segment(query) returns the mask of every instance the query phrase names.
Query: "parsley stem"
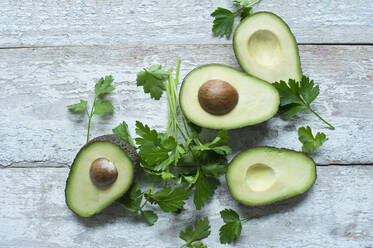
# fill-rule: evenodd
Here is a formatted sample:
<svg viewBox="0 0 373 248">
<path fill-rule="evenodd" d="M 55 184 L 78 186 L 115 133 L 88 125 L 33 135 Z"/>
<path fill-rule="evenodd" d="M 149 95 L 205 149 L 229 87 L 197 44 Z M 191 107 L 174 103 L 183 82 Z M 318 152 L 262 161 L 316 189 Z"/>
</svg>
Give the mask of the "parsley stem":
<svg viewBox="0 0 373 248">
<path fill-rule="evenodd" d="M 177 130 L 180 132 L 184 140 L 187 141 L 187 136 L 182 129 L 178 121 L 178 115 L 177 117 L 178 111 L 177 112 L 178 108 L 177 85 L 177 81 L 172 77 L 172 71 L 171 69 L 167 72 L 169 72 L 169 76 L 167 88 L 167 93 L 171 108 L 172 116 L 172 121 L 174 125 L 174 131 L 173 133 L 176 140 L 177 140 Z M 180 59 L 178 59 L 178 61 L 176 75 L 177 79 L 179 77 L 180 65 Z"/>
<path fill-rule="evenodd" d="M 175 105 L 174 92 L 174 80 L 172 76 L 172 69 L 171 67 L 168 71 L 168 77 L 167 90 L 168 88 L 167 95 L 170 105 L 171 111 L 172 118 L 171 116 L 172 122 L 172 135 L 176 140 L 177 142 L 177 110 Z"/>
<path fill-rule="evenodd" d="M 245 8 L 250 8 L 256 5 L 260 2 L 262 1 L 260 0 L 255 0 L 251 2 L 245 6 L 238 9 L 237 11 L 233 12 L 233 16 L 234 14 L 235 16 Z"/>
<path fill-rule="evenodd" d="M 88 122 L 87 135 L 86 143 L 90 142 L 89 141 L 90 133 L 91 121 L 93 116 L 93 112 L 96 102 L 97 96 L 95 96 L 92 106 L 90 113 L 88 116 L 88 120 L 89 118 Z M 88 115 L 88 112 L 87 113 Z"/>
<path fill-rule="evenodd" d="M 176 76 L 175 80 L 176 86 L 176 88 L 179 80 L 179 78 L 180 66 L 181 62 L 180 58 L 178 58 L 177 63 L 176 72 Z"/>
<path fill-rule="evenodd" d="M 139 210 L 142 211 L 142 210 L 145 206 L 147 204 L 148 200 L 146 199 L 144 203 L 140 206 Z"/>
<path fill-rule="evenodd" d="M 170 118 L 172 115 L 172 113 L 171 100 L 169 96 L 170 94 L 170 90 L 168 82 L 166 85 L 166 89 L 168 102 L 168 121 L 167 134 L 170 135 L 170 131 L 172 123 L 172 119 Z"/>
<path fill-rule="evenodd" d="M 310 107 L 308 105 L 307 109 L 309 110 L 314 114 L 322 121 L 326 124 L 333 130 L 335 130 L 335 127 L 329 123 L 325 120 L 319 115 Z"/>
<path fill-rule="evenodd" d="M 242 7 L 237 10 L 238 11 L 233 12 L 234 17 L 235 16 L 241 12 L 244 7 Z"/>
<path fill-rule="evenodd" d="M 176 103 L 178 111 L 179 110 L 180 110 L 178 94 L 178 84 L 180 71 L 180 67 L 181 61 L 179 57 L 177 61 L 176 73 L 176 77 L 174 83 L 174 100 Z M 181 119 L 184 127 L 185 133 L 181 130 L 181 126 L 179 129 L 185 141 L 187 141 L 186 137 L 190 137 L 189 131 L 188 131 L 185 118 L 182 112 L 183 111 L 180 111 Z"/>
</svg>

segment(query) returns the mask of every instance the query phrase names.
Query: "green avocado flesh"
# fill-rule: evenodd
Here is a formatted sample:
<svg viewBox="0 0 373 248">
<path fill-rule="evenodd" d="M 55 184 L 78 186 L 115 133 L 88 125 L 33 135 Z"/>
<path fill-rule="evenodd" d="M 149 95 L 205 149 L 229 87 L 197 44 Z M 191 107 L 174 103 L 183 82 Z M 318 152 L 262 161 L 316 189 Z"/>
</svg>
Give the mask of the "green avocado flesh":
<svg viewBox="0 0 373 248">
<path fill-rule="evenodd" d="M 250 149 L 241 153 L 234 158 L 229 166 L 226 174 L 226 178 L 231 194 L 237 201 L 250 206 L 265 205 L 301 194 L 308 190 L 314 184 L 316 177 L 316 167 L 313 161 L 302 153 L 290 150 L 265 147 L 259 147 Z"/>
<path fill-rule="evenodd" d="M 95 138 L 81 148 L 72 165 L 66 186 L 65 194 L 67 206 L 78 215 L 82 217 L 88 217 L 98 213 L 124 194 L 130 187 L 134 178 L 134 168 L 137 158 L 134 148 L 121 139 L 114 135 L 106 135 Z M 90 171 L 91 165 L 97 158 L 105 158 L 114 164 L 118 173 L 116 180 L 112 184 L 105 186 L 99 186 L 94 183 L 90 176 Z"/>
<path fill-rule="evenodd" d="M 271 84 L 230 67 L 223 65 L 215 64 L 211 64 L 196 68 L 187 75 L 184 80 L 180 90 L 180 105 L 184 114 L 190 121 L 199 126 L 214 129 L 232 129 L 257 124 L 265 121 L 271 118 L 277 113 L 280 101 L 279 95 L 277 91 Z M 207 112 L 201 105 L 199 98 L 200 87 L 210 81 L 223 81 L 227 83 L 235 89 L 233 91 L 238 93 L 238 102 L 236 97 L 231 103 L 235 105 L 228 113 L 218 115 Z M 217 100 L 212 97 L 212 101 Z"/>
<path fill-rule="evenodd" d="M 282 80 L 295 79 L 298 81 L 302 78 L 302 73 L 300 63 L 299 53 L 296 40 L 288 26 L 281 18 L 274 14 L 269 12 L 259 12 L 244 19 L 236 28 L 233 39 L 233 46 L 238 61 L 242 68 L 248 73 L 271 83 Z"/>
</svg>

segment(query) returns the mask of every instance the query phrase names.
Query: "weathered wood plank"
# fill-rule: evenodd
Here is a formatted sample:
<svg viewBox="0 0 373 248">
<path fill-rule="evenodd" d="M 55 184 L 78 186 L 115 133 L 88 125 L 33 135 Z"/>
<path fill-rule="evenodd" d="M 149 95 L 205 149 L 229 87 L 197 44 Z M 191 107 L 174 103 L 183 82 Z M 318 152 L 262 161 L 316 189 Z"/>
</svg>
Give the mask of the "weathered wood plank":
<svg viewBox="0 0 373 248">
<path fill-rule="evenodd" d="M 241 237 L 234 247 L 300 247 L 309 248 L 319 247 L 330 248 L 339 247 L 343 248 L 358 247 L 373 248 L 373 242 L 373 190 L 373 166 L 342 167 L 338 166 L 318 167 L 318 178 L 313 188 L 305 195 L 268 207 L 249 208 L 238 204 L 231 198 L 224 179 L 211 202 L 201 211 L 195 211 L 192 201 L 188 201 L 185 211 L 180 214 L 166 214 L 156 210 L 160 217 L 155 226 L 149 227 L 138 218 L 124 210 L 119 204 L 115 204 L 96 216 L 86 219 L 79 218 L 67 209 L 64 202 L 64 183 L 68 172 L 68 168 L 37 168 L 33 169 L 15 168 L 0 169 L 0 247 L 140 247 L 178 247 L 182 244 L 178 236 L 178 232 L 199 217 L 208 216 L 212 227 L 212 234 L 207 240 L 208 247 L 223 247 L 218 241 L 218 229 L 223 224 L 218 212 L 225 208 L 237 209 L 241 216 L 250 216 L 255 218 L 244 224 Z"/>
<path fill-rule="evenodd" d="M 116 90 L 111 98 L 116 109 L 114 115 L 104 118 L 98 117 L 93 120 L 92 135 L 99 135 L 110 133 L 112 128 L 125 119 L 128 123 L 133 134 L 135 121 L 139 120 L 149 124 L 153 128 L 164 130 L 167 120 L 167 104 L 164 98 L 158 102 L 152 100 L 135 84 L 136 74 L 140 69 L 155 63 L 174 65 L 178 55 L 182 58 L 182 76 L 198 65 L 209 63 L 220 63 L 238 67 L 230 45 L 175 45 L 169 46 L 149 47 L 145 46 L 112 48 L 106 47 L 23 49 L 0 50 L 0 57 L 7 59 L 0 61 L 0 116 L 0 145 L 3 149 L 0 155 L 0 164 L 5 166 L 13 164 L 22 166 L 29 161 L 39 161 L 41 166 L 47 162 L 54 162 L 56 166 L 69 164 L 84 141 L 87 121 L 85 117 L 79 117 L 68 112 L 65 106 L 83 98 L 92 97 L 93 84 L 97 78 L 111 73 L 116 80 Z M 321 94 L 314 104 L 317 111 L 327 120 L 336 126 L 335 132 L 330 130 L 314 116 L 305 112 L 290 121 L 283 121 L 278 116 L 261 125 L 230 131 L 230 137 L 234 140 L 231 144 L 235 152 L 253 145 L 266 145 L 289 148 L 299 150 L 301 146 L 297 139 L 296 128 L 302 125 L 310 125 L 314 130 L 327 132 L 329 139 L 314 158 L 318 164 L 340 163 L 345 164 L 373 163 L 373 129 L 373 61 L 371 57 L 373 46 L 301 46 L 300 49 L 304 73 L 314 78 L 321 88 Z"/>
<path fill-rule="evenodd" d="M 230 40 L 214 38 L 211 33 L 212 19 L 210 15 L 218 6 L 232 9 L 232 0 L 221 1 L 205 0 L 197 1 L 171 0 L 153 0 L 141 1 L 125 0 L 91 1 L 61 1 L 57 0 L 25 1 L 18 1 L 6 0 L 0 2 L 0 47 L 39 46 L 94 45 L 193 44 L 229 44 Z M 373 17 L 372 13 L 373 7 L 371 0 L 363 0 L 343 2 L 336 0 L 302 1 L 292 0 L 274 1 L 264 0 L 256 10 L 272 11 L 285 19 L 293 30 L 299 43 L 373 43 Z"/>
</svg>

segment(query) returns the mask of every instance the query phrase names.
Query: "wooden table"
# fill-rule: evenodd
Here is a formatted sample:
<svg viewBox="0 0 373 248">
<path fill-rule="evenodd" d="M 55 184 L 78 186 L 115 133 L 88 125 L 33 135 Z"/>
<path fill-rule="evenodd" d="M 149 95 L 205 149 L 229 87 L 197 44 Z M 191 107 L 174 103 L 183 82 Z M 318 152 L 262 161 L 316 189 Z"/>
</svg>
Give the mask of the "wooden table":
<svg viewBox="0 0 373 248">
<path fill-rule="evenodd" d="M 234 152 L 256 145 L 268 145 L 299 150 L 301 145 L 297 138 L 297 128 L 309 124 L 314 130 L 326 132 L 329 139 L 314 157 L 318 165 L 318 178 L 315 185 L 307 194 L 272 206 L 256 208 L 245 207 L 236 203 L 229 194 L 224 179 L 211 202 L 201 211 L 196 211 L 191 201 L 186 205 L 187 210 L 179 214 L 166 214 L 156 210 L 160 218 L 154 227 L 150 227 L 115 203 L 99 215 L 86 219 L 79 218 L 67 209 L 64 200 L 64 188 L 69 167 L 77 151 L 84 142 L 87 119 L 69 113 L 65 107 L 81 98 L 92 97 L 93 83 L 101 76 L 112 74 L 115 79 L 116 91 L 110 97 L 115 107 L 114 115 L 109 118 L 95 118 L 92 129 L 93 136 L 109 133 L 121 120 L 126 120 L 133 134 L 136 119 L 164 131 L 167 120 L 167 99 L 155 103 L 135 85 L 136 72 L 156 62 L 172 67 L 179 56 L 182 60 L 182 76 L 198 65 L 209 63 L 220 63 L 239 68 L 233 53 L 231 40 L 215 38 L 211 33 L 212 18 L 208 15 L 218 6 L 232 8 L 231 1 L 136 0 L 78 1 L 24 1 L 2 0 L 0 4 L 0 189 L 0 247 L 179 247 L 182 243 L 178 236 L 179 231 L 199 217 L 209 216 L 213 232 L 206 241 L 209 247 L 229 247 L 219 244 L 218 229 L 223 224 L 218 211 L 227 208 L 234 208 L 243 216 L 256 217 L 244 224 L 241 238 L 235 243 L 235 247 L 340 247 L 373 248 L 373 4 L 371 0 L 342 1 L 334 0 L 300 1 L 292 0 L 274 1 L 264 0 L 256 10 L 269 10 L 281 16 L 290 26 L 298 41 L 303 71 L 320 85 L 321 93 L 314 105 L 315 109 L 336 127 L 335 132 L 329 129 L 313 115 L 305 112 L 289 121 L 284 121 L 277 116 L 266 123 L 228 132 Z"/>
</svg>

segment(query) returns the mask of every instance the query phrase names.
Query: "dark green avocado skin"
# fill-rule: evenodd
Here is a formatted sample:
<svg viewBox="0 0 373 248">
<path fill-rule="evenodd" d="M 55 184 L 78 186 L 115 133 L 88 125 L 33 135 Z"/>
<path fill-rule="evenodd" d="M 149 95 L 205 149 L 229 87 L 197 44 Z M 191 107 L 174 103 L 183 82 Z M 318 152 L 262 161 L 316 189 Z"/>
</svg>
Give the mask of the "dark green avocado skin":
<svg viewBox="0 0 373 248">
<path fill-rule="evenodd" d="M 111 135 L 105 135 L 99 136 L 93 139 L 81 148 L 82 151 L 86 146 L 88 146 L 93 143 L 98 142 L 109 142 L 113 144 L 118 145 L 127 155 L 131 160 L 134 166 L 138 166 L 140 160 L 135 148 L 128 143 L 117 136 L 113 134 L 109 134 Z"/>
<path fill-rule="evenodd" d="M 92 144 L 98 142 L 109 142 L 118 146 L 125 152 L 132 162 L 132 163 L 134 167 L 134 173 L 136 167 L 138 167 L 140 163 L 140 159 L 137 153 L 135 148 L 127 142 L 123 140 L 117 136 L 113 134 L 109 134 L 111 135 L 105 135 L 99 136 L 91 140 L 81 148 L 75 157 L 73 162 L 70 168 L 69 174 L 66 181 L 65 192 L 65 200 L 66 204 L 70 210 L 79 216 L 79 215 L 72 210 L 67 203 L 67 201 L 66 188 L 70 178 L 70 175 L 76 159 L 81 152 L 86 148 Z M 135 179 L 135 175 L 134 174 L 133 180 Z M 127 191 L 123 193 L 123 195 L 128 191 L 127 189 Z M 85 216 L 81 216 L 79 217 L 83 217 Z M 129 189 L 131 188 L 130 186 Z"/>
</svg>

